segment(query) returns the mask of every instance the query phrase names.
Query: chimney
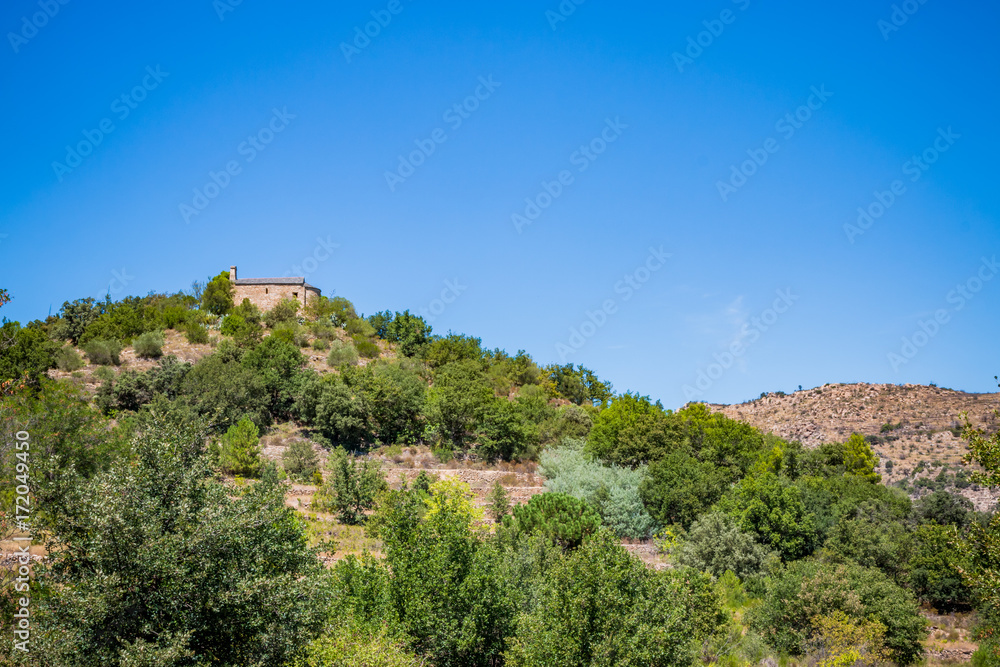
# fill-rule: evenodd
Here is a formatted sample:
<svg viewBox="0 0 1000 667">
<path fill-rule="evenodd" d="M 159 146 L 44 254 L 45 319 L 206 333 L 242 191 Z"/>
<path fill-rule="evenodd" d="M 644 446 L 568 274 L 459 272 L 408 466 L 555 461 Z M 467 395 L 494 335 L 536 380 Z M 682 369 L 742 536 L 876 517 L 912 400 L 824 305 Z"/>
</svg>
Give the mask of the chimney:
<svg viewBox="0 0 1000 667">
<path fill-rule="evenodd" d="M 235 265 L 231 266 L 230 267 L 230 273 L 229 277 L 231 282 L 235 282 L 237 279 L 237 268 Z"/>
</svg>

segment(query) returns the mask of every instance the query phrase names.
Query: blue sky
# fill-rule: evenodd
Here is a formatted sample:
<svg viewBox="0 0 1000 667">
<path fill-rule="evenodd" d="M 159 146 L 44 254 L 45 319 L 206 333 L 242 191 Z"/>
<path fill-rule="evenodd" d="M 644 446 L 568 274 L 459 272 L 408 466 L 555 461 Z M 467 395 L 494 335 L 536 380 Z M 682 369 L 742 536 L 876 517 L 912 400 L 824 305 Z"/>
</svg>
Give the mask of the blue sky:
<svg viewBox="0 0 1000 667">
<path fill-rule="evenodd" d="M 427 312 L 435 331 L 473 333 L 490 347 L 529 351 L 538 361 L 583 363 L 614 383 L 677 407 L 689 399 L 736 403 L 770 391 L 840 382 L 930 383 L 973 391 L 994 391 L 1000 360 L 995 336 L 1000 288 L 992 258 L 1000 252 L 998 169 L 998 7 L 969 1 L 846 2 L 829 5 L 719 0 L 666 8 L 657 3 L 556 2 L 468 3 L 409 0 L 340 3 L 184 0 L 164 6 L 13 0 L 0 9 L 0 84 L 6 148 L 0 192 L 0 283 L 14 298 L 2 315 L 27 323 L 73 298 L 181 290 L 236 263 L 243 278 L 304 273 L 310 283 L 352 300 L 365 313 L 387 309 Z"/>
</svg>

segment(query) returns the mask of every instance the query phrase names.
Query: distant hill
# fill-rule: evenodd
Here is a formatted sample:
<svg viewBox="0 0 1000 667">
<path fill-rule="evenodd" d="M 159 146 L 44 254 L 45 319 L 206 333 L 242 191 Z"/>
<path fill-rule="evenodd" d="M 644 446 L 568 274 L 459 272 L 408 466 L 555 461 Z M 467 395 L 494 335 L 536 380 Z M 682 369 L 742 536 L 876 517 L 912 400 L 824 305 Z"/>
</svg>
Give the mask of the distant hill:
<svg viewBox="0 0 1000 667">
<path fill-rule="evenodd" d="M 798 440 L 808 447 L 814 447 L 826 442 L 845 441 L 854 431 L 866 436 L 883 463 L 881 472 L 886 483 L 895 483 L 905 479 L 913 480 L 940 475 L 942 467 L 953 473 L 964 468 L 960 461 L 966 450 L 964 441 L 960 439 L 961 413 L 967 413 L 972 422 L 992 432 L 1000 427 L 995 411 L 1000 409 L 1000 393 L 974 394 L 934 386 L 859 383 L 855 384 L 830 384 L 789 394 L 769 393 L 757 399 L 736 405 L 709 405 L 711 409 L 789 440 Z M 972 499 L 979 510 L 996 501 L 997 494 L 969 487 L 960 491 Z"/>
</svg>

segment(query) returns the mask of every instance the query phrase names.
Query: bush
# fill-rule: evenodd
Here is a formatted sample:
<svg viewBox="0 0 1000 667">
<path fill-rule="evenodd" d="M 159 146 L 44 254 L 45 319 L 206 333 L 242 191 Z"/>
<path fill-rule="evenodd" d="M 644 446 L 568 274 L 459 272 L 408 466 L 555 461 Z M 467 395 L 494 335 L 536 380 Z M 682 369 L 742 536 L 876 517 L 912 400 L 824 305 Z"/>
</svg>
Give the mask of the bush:
<svg viewBox="0 0 1000 667">
<path fill-rule="evenodd" d="M 55 355 L 55 362 L 57 367 L 61 370 L 66 372 L 70 372 L 78 370 L 83 367 L 84 363 L 80 354 L 72 346 L 64 346 L 57 351 Z"/>
<path fill-rule="evenodd" d="M 284 452 L 282 458 L 283 468 L 290 476 L 300 481 L 310 481 L 318 468 L 318 461 L 317 456 L 310 442 L 305 440 L 294 440 Z"/>
<path fill-rule="evenodd" d="M 617 466 L 605 466 L 584 453 L 582 440 L 565 439 L 561 446 L 545 450 L 540 457 L 541 473 L 548 478 L 544 484 L 548 491 L 567 494 L 587 502 L 596 509 L 601 516 L 603 524 L 618 536 L 631 539 L 645 539 L 656 529 L 656 523 L 645 508 L 639 494 L 639 489 L 646 473 L 644 466 L 634 470 Z"/>
<path fill-rule="evenodd" d="M 494 523 L 500 523 L 503 519 L 510 511 L 510 504 L 509 495 L 499 481 L 495 481 L 487 498 L 487 510 Z"/>
<path fill-rule="evenodd" d="M 233 296 L 235 290 L 229 278 L 229 272 L 225 271 L 211 279 L 202 292 L 201 307 L 212 314 L 219 316 L 227 314 L 234 307 Z"/>
<path fill-rule="evenodd" d="M 317 338 L 312 341 L 311 345 L 312 349 L 319 351 L 325 351 L 330 349 L 330 344 L 328 340 L 321 338 Z"/>
<path fill-rule="evenodd" d="M 608 532 L 602 530 L 599 535 L 553 565 L 538 584 L 537 601 L 519 619 L 506 656 L 510 667 L 576 666 L 683 667 L 701 664 L 696 658 L 696 647 L 716 633 L 725 618 L 707 577 L 694 572 L 653 571 L 626 552 Z"/>
<path fill-rule="evenodd" d="M 334 367 L 344 364 L 351 365 L 356 365 L 358 361 L 358 355 L 357 351 L 352 344 L 337 340 L 332 340 L 330 346 L 330 351 L 327 357 L 327 364 Z"/>
<path fill-rule="evenodd" d="M 601 525 L 600 515 L 587 503 L 565 494 L 548 492 L 531 497 L 528 503 L 516 506 L 513 511 L 513 515 L 505 517 L 503 525 L 517 533 L 544 535 L 567 551 L 579 547 L 587 537 L 595 533 Z"/>
<path fill-rule="evenodd" d="M 374 341 L 355 335 L 353 338 L 355 347 L 357 351 L 362 357 L 369 358 L 376 358 L 380 355 L 380 350 L 378 346 Z"/>
<path fill-rule="evenodd" d="M 142 334 L 134 340 L 133 347 L 137 356 L 141 358 L 157 358 L 161 357 L 163 353 L 162 348 L 164 344 L 164 339 L 162 333 L 158 332 L 149 332 Z"/>
<path fill-rule="evenodd" d="M 336 448 L 331 453 L 327 464 L 329 473 L 327 480 L 317 492 L 314 503 L 320 508 L 335 512 L 342 523 L 357 524 L 362 522 L 366 511 L 374 507 L 378 494 L 387 489 L 387 484 L 381 470 L 379 462 L 374 460 L 365 460 L 359 463 L 356 457 L 351 456 L 342 448 Z"/>
<path fill-rule="evenodd" d="M 261 468 L 259 441 L 259 431 L 257 426 L 249 417 L 242 417 L 238 423 L 230 426 L 223 437 L 218 452 L 220 469 L 230 474 L 248 477 L 254 477 L 260 472 Z"/>
<path fill-rule="evenodd" d="M 770 561 L 776 560 L 775 554 L 755 541 L 752 536 L 740 530 L 734 519 L 722 513 L 708 513 L 693 523 L 686 539 L 676 552 L 676 564 L 690 567 L 720 577 L 727 571 L 731 571 L 741 579 L 763 574 Z"/>
<path fill-rule="evenodd" d="M 55 365 L 55 354 L 59 347 L 58 344 L 48 339 L 41 327 L 30 325 L 23 328 L 16 322 L 4 321 L 0 327 L 0 380 L 18 380 L 27 375 L 30 383 L 37 385 L 43 379 L 47 371 Z"/>
<path fill-rule="evenodd" d="M 207 344 L 209 341 L 209 334 L 206 327 L 196 322 L 189 322 L 184 327 L 185 337 L 188 343 L 195 344 Z"/>
<path fill-rule="evenodd" d="M 817 559 L 806 559 L 789 564 L 784 572 L 770 581 L 765 598 L 748 616 L 750 625 L 759 632 L 772 647 L 784 653 L 803 655 L 809 648 L 808 641 L 818 634 L 819 629 L 813 625 L 813 619 L 840 611 L 858 623 L 876 621 L 886 628 L 885 643 L 893 660 L 902 665 L 909 665 L 919 659 L 923 651 L 921 641 L 926 635 L 924 619 L 912 594 L 891 582 L 881 571 L 849 562 L 835 564 Z"/>
<path fill-rule="evenodd" d="M 96 339 L 90 341 L 84 346 L 84 350 L 88 358 L 91 363 L 105 366 L 110 365 L 120 365 L 120 356 L 121 346 L 117 340 L 108 340 Z"/>
<path fill-rule="evenodd" d="M 347 321 L 345 328 L 348 334 L 349 334 L 353 337 L 358 336 L 369 338 L 375 335 L 375 329 L 368 321 L 360 318 L 354 318 Z"/>
<path fill-rule="evenodd" d="M 304 347 L 308 345 L 308 334 L 306 329 L 294 321 L 284 321 L 276 324 L 272 332 L 272 337 L 282 340 L 299 348 Z"/>
<path fill-rule="evenodd" d="M 264 315 L 263 319 L 267 327 L 272 329 L 280 323 L 287 322 L 293 322 L 297 323 L 297 315 L 300 305 L 298 301 L 290 299 L 283 299 L 276 304 L 273 308 Z"/>
</svg>

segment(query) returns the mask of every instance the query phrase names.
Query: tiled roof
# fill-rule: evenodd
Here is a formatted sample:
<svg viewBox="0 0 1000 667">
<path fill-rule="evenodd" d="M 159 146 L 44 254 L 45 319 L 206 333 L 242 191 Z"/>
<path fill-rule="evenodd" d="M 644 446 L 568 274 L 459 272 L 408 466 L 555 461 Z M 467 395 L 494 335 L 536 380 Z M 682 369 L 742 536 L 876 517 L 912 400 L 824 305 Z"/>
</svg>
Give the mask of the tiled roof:
<svg viewBox="0 0 1000 667">
<path fill-rule="evenodd" d="M 232 282 L 236 285 L 268 285 L 272 284 L 277 285 L 305 285 L 304 277 L 280 277 L 278 278 L 260 278 L 238 279 Z"/>
</svg>

